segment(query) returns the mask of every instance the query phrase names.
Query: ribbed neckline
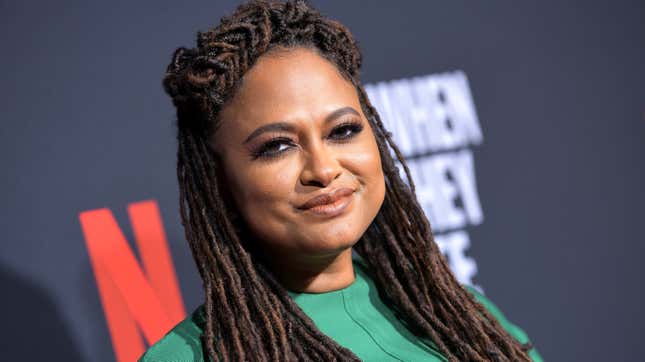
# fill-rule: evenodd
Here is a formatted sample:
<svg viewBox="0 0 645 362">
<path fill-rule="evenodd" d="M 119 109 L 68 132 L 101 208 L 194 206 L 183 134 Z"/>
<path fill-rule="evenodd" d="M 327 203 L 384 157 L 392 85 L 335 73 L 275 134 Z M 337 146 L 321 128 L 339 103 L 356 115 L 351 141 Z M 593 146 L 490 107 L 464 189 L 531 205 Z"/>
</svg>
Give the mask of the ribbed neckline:
<svg viewBox="0 0 645 362">
<path fill-rule="evenodd" d="M 354 257 L 352 261 L 354 272 L 354 281 L 350 284 L 342 288 L 336 290 L 319 293 L 295 292 L 287 290 L 288 294 L 295 300 L 301 301 L 305 300 L 309 300 L 313 298 L 323 298 L 327 296 L 331 297 L 346 292 L 350 292 L 357 288 L 359 279 L 363 280 L 367 278 L 365 272 L 360 264 L 363 261 L 358 258 Z"/>
</svg>

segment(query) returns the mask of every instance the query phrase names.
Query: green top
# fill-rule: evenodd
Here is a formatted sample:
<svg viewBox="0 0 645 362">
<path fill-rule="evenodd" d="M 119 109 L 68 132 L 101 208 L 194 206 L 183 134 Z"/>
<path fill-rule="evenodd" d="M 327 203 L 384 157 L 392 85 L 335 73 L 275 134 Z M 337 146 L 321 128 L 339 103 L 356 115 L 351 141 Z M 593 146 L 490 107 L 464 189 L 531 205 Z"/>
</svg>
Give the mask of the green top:
<svg viewBox="0 0 645 362">
<path fill-rule="evenodd" d="M 368 274 L 365 264 L 359 259 L 354 259 L 355 281 L 350 285 L 342 289 L 324 293 L 289 293 L 320 330 L 341 345 L 351 350 L 363 361 L 447 361 L 431 341 L 414 336 L 386 305 L 380 297 L 373 281 Z M 203 306 L 200 306 L 187 318 L 177 325 L 155 344 L 140 358 L 139 362 L 180 362 L 205 361 L 200 337 L 204 323 Z M 489 300 L 471 287 L 466 288 L 489 310 L 512 336 L 524 344 L 529 340 L 525 332 L 508 321 L 497 307 Z M 529 354 L 532 360 L 541 362 L 542 359 L 536 350 L 532 349 Z"/>
</svg>

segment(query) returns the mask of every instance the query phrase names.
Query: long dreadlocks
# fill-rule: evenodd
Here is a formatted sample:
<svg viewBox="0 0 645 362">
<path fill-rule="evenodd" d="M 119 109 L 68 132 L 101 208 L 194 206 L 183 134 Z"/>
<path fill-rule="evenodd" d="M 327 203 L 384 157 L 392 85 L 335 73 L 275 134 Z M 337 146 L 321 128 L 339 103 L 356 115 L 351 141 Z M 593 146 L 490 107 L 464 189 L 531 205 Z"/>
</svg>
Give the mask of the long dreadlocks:
<svg viewBox="0 0 645 362">
<path fill-rule="evenodd" d="M 165 90 L 171 97 L 177 110 L 178 144 L 177 167 L 180 195 L 180 212 L 186 236 L 203 282 L 205 295 L 205 326 L 202 338 L 208 355 L 214 360 L 304 360 L 359 360 L 354 354 L 319 331 L 309 317 L 302 311 L 268 269 L 256 258 L 232 216 L 232 205 L 225 201 L 224 188 L 218 176 L 220 166 L 208 145 L 208 139 L 217 129 L 219 111 L 234 94 L 243 76 L 260 56 L 275 48 L 309 47 L 334 64 L 342 75 L 355 86 L 364 112 L 374 131 L 385 175 L 386 195 L 379 213 L 354 248 L 367 264 L 381 295 L 416 335 L 430 339 L 449 360 L 472 361 L 527 361 L 528 345 L 521 345 L 505 332 L 496 319 L 463 288 L 454 277 L 433 238 L 430 226 L 415 197 L 415 187 L 403 157 L 371 104 L 359 79 L 361 54 L 350 32 L 339 22 L 323 17 L 303 1 L 276 2 L 270 1 L 253 1 L 239 7 L 232 16 L 223 18 L 217 27 L 198 33 L 196 48 L 178 48 L 174 53 L 163 82 Z M 401 179 L 390 148 L 405 172 L 408 185 Z"/>
</svg>

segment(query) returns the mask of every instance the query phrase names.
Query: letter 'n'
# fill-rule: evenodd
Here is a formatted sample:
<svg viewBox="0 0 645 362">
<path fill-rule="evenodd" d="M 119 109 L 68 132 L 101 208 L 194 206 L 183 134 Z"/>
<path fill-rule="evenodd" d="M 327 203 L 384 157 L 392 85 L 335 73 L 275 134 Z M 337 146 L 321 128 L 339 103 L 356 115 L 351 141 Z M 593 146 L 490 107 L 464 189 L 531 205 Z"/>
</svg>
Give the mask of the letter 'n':
<svg viewBox="0 0 645 362">
<path fill-rule="evenodd" d="M 135 361 L 145 350 L 141 332 L 150 346 L 157 341 L 177 323 L 185 317 L 185 310 L 157 204 L 153 199 L 129 204 L 127 210 L 143 265 L 142 269 L 110 210 L 105 208 L 80 212 L 79 218 L 94 273 L 117 361 L 122 362 Z"/>
</svg>

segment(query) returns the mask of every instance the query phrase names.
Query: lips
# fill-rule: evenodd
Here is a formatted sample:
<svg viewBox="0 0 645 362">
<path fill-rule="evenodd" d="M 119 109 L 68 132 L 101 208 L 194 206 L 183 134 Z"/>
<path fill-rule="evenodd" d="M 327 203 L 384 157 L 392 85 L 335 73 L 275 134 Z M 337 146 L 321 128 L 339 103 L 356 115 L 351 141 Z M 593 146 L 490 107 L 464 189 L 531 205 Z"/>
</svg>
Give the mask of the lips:
<svg viewBox="0 0 645 362">
<path fill-rule="evenodd" d="M 305 210 L 314 208 L 320 206 L 333 204 L 342 198 L 351 195 L 354 191 L 353 189 L 345 187 L 339 188 L 329 193 L 321 194 L 314 197 L 310 199 L 299 207 L 297 208 Z"/>
</svg>

